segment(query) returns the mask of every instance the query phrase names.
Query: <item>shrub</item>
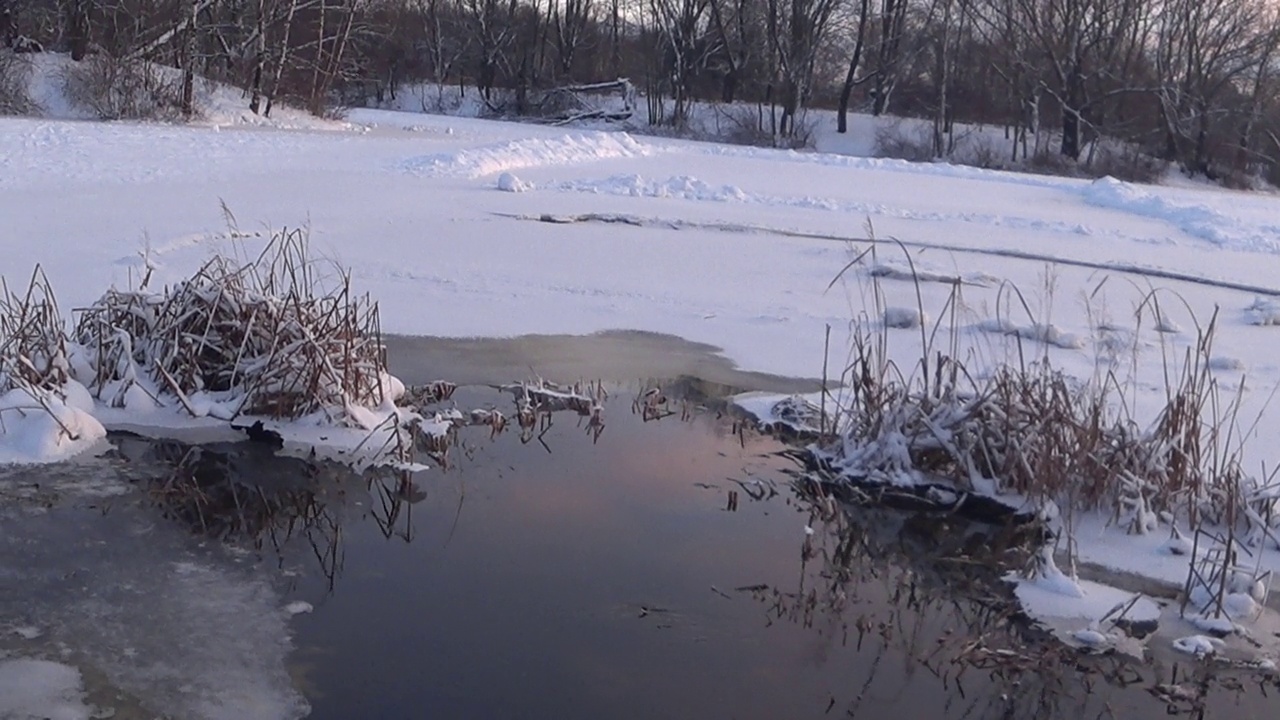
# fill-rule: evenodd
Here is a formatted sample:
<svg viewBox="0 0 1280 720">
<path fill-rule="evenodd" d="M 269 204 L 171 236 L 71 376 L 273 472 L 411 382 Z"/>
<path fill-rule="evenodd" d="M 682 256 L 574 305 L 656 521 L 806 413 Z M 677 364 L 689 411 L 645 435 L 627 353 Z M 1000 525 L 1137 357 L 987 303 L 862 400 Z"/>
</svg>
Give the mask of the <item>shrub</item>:
<svg viewBox="0 0 1280 720">
<path fill-rule="evenodd" d="M 0 115 L 27 115 L 37 113 L 39 108 L 29 95 L 28 85 L 32 69 L 31 64 L 27 58 L 10 50 L 0 49 Z"/>
<path fill-rule="evenodd" d="M 930 129 L 907 120 L 881 126 L 876 129 L 877 157 L 905 160 L 915 162 L 922 162 L 934 159 L 933 144 Z"/>
<path fill-rule="evenodd" d="M 114 57 L 104 53 L 98 53 L 68 67 L 64 79 L 65 94 L 71 103 L 92 112 L 99 118 L 105 120 L 133 119 L 138 120 L 173 120 L 181 117 L 181 80 L 178 74 L 140 60 Z"/>
</svg>

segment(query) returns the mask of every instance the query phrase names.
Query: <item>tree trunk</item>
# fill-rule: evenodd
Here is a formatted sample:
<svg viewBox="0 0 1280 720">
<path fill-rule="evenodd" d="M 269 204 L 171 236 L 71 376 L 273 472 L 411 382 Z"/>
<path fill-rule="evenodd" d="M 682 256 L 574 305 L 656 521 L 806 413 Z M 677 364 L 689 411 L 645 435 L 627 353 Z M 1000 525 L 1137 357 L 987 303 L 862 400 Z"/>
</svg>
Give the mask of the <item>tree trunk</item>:
<svg viewBox="0 0 1280 720">
<path fill-rule="evenodd" d="M 284 71 L 287 63 L 293 22 L 296 15 L 299 0 L 289 0 L 290 4 L 284 24 L 279 54 L 275 65 L 271 87 L 267 95 L 267 103 L 263 115 L 269 117 L 281 84 Z"/>
<path fill-rule="evenodd" d="M 838 133 L 847 133 L 847 115 L 857 69 L 859 65 L 864 44 L 867 19 L 869 12 L 869 0 L 861 0 L 860 9 L 860 14 L 854 48 L 845 79 L 842 86 L 839 102 L 837 120 L 838 125 L 837 129 Z"/>
<path fill-rule="evenodd" d="M 1081 138 L 1081 124 L 1084 100 L 1083 77 L 1083 70 L 1077 65 L 1071 68 L 1066 81 L 1063 95 L 1060 99 L 1062 106 L 1062 139 L 1060 151 L 1062 155 L 1073 160 L 1078 160 L 1082 151 Z"/>
<path fill-rule="evenodd" d="M 17 37 L 17 30 L 11 6 L 13 0 L 0 0 L 0 47 L 12 47 Z"/>
<path fill-rule="evenodd" d="M 68 0 L 65 9 L 66 14 L 65 23 L 65 36 L 73 60 L 79 62 L 87 56 L 90 36 L 91 21 L 90 16 L 90 0 Z"/>
<path fill-rule="evenodd" d="M 256 33 L 254 66 L 251 90 L 251 98 L 249 108 L 255 115 L 260 113 L 262 97 L 262 87 L 264 71 L 266 48 L 265 41 L 265 6 L 266 0 L 257 0 L 256 15 Z"/>
<path fill-rule="evenodd" d="M 321 84 L 322 67 L 324 63 L 324 55 L 326 19 L 328 9 L 326 0 L 320 0 L 318 11 L 318 21 L 316 52 L 314 60 L 311 86 L 308 101 L 308 110 L 315 115 L 320 115 L 319 99 Z"/>
<path fill-rule="evenodd" d="M 194 114 L 194 73 L 197 51 L 197 20 L 199 5 L 199 0 L 188 0 L 188 11 L 187 26 L 184 37 L 183 58 L 183 74 L 181 96 L 181 110 L 184 117 L 190 119 Z"/>
</svg>

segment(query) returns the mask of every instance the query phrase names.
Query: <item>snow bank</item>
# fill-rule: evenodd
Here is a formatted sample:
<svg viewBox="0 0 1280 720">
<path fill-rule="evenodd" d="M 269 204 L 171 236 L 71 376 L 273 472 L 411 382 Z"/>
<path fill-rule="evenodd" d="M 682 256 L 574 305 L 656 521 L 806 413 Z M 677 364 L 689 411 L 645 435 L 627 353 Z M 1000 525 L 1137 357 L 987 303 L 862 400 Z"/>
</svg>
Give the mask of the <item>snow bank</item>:
<svg viewBox="0 0 1280 720">
<path fill-rule="evenodd" d="M 402 169 L 411 174 L 428 177 L 453 177 L 478 178 L 521 169 L 575 165 L 606 159 L 645 157 L 654 153 L 655 147 L 639 141 L 625 133 L 570 133 L 557 137 L 527 138 L 459 150 L 454 152 L 411 158 L 401 163 Z"/>
<path fill-rule="evenodd" d="M 82 679 L 76 668 L 50 661 L 23 658 L 0 660 L 0 717 L 9 720 L 85 720 L 102 716 L 85 704 Z"/>
<path fill-rule="evenodd" d="M 1177 202 L 1150 190 L 1106 176 L 1085 186 L 1081 194 L 1086 203 L 1091 205 L 1164 221 L 1186 234 L 1228 249 L 1258 251 L 1273 253 L 1280 252 L 1280 240 L 1276 239 L 1277 226 L 1249 227 L 1206 204 L 1186 204 Z"/>
</svg>

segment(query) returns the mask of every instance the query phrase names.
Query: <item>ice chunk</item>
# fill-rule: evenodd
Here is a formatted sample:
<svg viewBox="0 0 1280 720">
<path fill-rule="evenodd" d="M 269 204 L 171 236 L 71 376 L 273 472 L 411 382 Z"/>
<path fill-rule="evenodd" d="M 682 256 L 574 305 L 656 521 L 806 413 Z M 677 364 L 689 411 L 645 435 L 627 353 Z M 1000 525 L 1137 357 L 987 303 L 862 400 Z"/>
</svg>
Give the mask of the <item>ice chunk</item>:
<svg viewBox="0 0 1280 720">
<path fill-rule="evenodd" d="M 310 613 L 314 610 L 314 606 L 310 603 L 305 601 L 294 601 L 285 606 L 285 611 L 291 615 Z"/>
<path fill-rule="evenodd" d="M 25 658 L 0 661 L 0 718 L 19 720 L 38 718 L 45 720 L 88 720 L 92 715 L 91 708 L 84 703 L 82 678 L 75 668 L 55 662 Z"/>
</svg>

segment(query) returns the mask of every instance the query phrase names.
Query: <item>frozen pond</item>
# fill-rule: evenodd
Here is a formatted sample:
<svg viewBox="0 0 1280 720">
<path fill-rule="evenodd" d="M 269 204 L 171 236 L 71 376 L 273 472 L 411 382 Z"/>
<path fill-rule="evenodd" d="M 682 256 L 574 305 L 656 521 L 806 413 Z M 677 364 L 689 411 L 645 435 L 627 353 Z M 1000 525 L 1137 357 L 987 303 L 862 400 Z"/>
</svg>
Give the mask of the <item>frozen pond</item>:
<svg viewBox="0 0 1280 720">
<path fill-rule="evenodd" d="M 513 346 L 509 354 L 482 366 L 463 340 L 394 345 L 393 368 L 408 382 L 463 376 L 472 383 L 524 375 L 605 377 L 611 391 L 604 432 L 594 439 L 571 417 L 558 418 L 540 442 L 474 428 L 462 433 L 447 465 L 412 475 L 357 475 L 340 467 L 276 457 L 258 446 L 214 446 L 193 453 L 183 446 L 121 437 L 112 457 L 34 470 L 0 470 L 0 691 L 14 697 L 36 677 L 51 696 L 71 695 L 65 706 L 41 712 L 0 696 L 0 717 L 115 718 L 608 718 L 1159 718 L 1172 710 L 1206 718 L 1275 717 L 1274 688 L 1245 673 L 1212 673 L 1187 661 L 1141 664 L 1118 657 L 1085 657 L 1043 641 L 1013 618 L 995 565 L 1007 561 L 1004 530 L 894 512 L 813 504 L 791 487 L 798 467 L 779 442 L 744 431 L 703 396 L 731 386 L 789 391 L 784 379 L 742 376 L 693 346 L 684 354 L 652 336 L 626 336 L 595 349 Z M 610 375 L 589 362 L 596 351 L 637 358 L 637 343 L 655 343 L 664 378 L 700 369 L 707 380 L 664 383 L 669 395 L 691 397 L 686 412 L 646 423 L 630 403 L 649 382 L 640 364 Z M 459 407 L 508 406 L 510 397 L 476 384 L 453 396 Z"/>
</svg>

